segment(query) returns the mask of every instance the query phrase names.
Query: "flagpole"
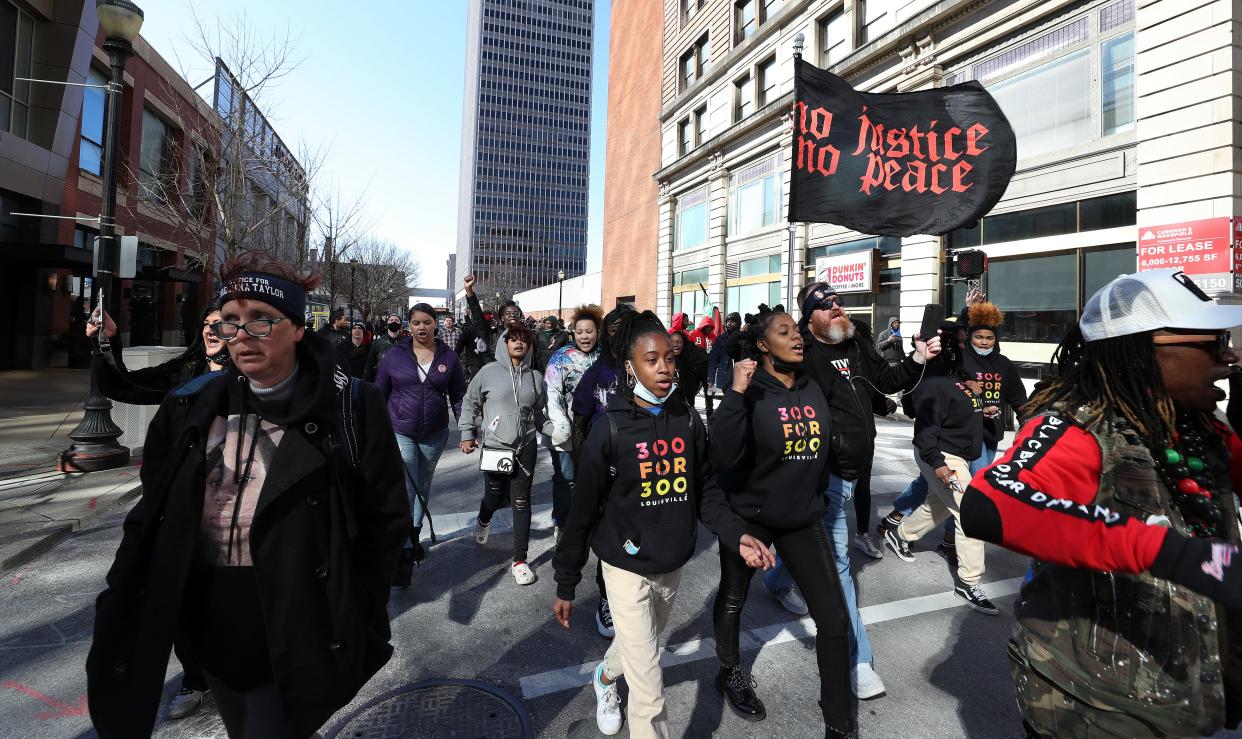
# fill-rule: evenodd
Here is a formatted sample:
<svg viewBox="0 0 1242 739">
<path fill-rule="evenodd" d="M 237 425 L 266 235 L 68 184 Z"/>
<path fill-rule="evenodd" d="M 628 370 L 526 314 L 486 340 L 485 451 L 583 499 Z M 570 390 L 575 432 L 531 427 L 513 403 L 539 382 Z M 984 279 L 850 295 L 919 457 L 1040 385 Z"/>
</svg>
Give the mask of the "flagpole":
<svg viewBox="0 0 1242 739">
<path fill-rule="evenodd" d="M 786 261 L 787 283 L 785 304 L 787 312 L 793 315 L 796 310 L 800 310 L 800 306 L 795 306 L 794 273 L 794 264 L 796 237 L 796 224 L 790 220 L 787 227 L 788 233 L 788 245 Z M 805 35 L 800 32 L 795 35 L 792 48 L 795 68 L 795 89 L 797 77 L 797 67 L 801 59 L 805 44 Z M 793 164 L 791 160 L 790 197 L 793 193 L 793 182 L 792 171 Z M 797 120 L 792 118 L 792 124 L 796 130 Z"/>
</svg>

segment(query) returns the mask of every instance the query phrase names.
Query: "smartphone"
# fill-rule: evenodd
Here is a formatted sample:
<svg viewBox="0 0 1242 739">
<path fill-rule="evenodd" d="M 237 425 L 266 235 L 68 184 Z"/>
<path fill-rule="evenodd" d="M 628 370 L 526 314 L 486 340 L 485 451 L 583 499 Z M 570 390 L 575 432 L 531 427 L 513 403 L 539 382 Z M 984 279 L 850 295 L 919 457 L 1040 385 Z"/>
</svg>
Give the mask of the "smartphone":
<svg viewBox="0 0 1242 739">
<path fill-rule="evenodd" d="M 920 330 L 920 338 L 925 341 L 936 335 L 940 325 L 945 319 L 946 315 L 946 308 L 941 304 L 926 304 L 924 310 Z"/>
</svg>

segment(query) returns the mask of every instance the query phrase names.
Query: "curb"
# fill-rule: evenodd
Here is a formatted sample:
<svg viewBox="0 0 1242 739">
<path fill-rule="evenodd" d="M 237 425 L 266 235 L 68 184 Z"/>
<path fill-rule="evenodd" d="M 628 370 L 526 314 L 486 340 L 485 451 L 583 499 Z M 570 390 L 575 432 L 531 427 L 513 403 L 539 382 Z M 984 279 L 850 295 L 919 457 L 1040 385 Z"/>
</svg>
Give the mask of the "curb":
<svg viewBox="0 0 1242 739">
<path fill-rule="evenodd" d="M 31 539 L 0 561 L 0 572 L 7 571 L 27 563 L 49 551 L 70 535 L 87 527 L 100 517 L 121 505 L 139 496 L 142 490 L 141 480 L 136 476 L 131 482 L 122 484 L 97 498 L 97 504 L 92 508 L 87 508 L 79 518 L 53 522 L 46 526 L 34 530 Z"/>
</svg>

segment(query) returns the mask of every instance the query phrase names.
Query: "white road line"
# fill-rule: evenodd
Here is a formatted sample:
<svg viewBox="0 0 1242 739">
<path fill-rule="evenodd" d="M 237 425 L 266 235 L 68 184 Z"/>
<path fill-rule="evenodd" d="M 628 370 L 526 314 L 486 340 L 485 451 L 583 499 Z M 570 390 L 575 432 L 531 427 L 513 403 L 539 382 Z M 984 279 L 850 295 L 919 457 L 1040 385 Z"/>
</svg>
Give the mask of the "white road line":
<svg viewBox="0 0 1242 739">
<path fill-rule="evenodd" d="M 964 606 L 964 602 L 950 591 L 864 607 L 859 611 L 865 624 L 874 624 L 920 614 Z M 524 699 L 529 700 L 554 693 L 583 688 L 599 661 L 539 673 L 519 678 Z M 813 639 L 815 634 L 814 624 L 810 616 L 797 620 L 750 629 L 741 633 L 740 645 L 742 650 L 748 651 L 797 640 L 802 641 Z M 715 642 L 710 637 L 667 646 L 662 649 L 661 664 L 664 668 L 701 660 L 715 658 Z M 989 597 L 996 598 L 1017 594 L 1024 578 L 1019 577 L 986 584 L 982 586 Z"/>
</svg>

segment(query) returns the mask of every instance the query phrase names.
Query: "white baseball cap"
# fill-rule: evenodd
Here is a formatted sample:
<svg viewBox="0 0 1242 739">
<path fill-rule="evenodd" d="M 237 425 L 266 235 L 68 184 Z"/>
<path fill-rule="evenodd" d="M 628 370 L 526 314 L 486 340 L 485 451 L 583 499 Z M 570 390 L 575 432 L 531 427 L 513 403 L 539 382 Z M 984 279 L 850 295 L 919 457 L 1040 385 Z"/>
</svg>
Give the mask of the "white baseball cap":
<svg viewBox="0 0 1242 739">
<path fill-rule="evenodd" d="M 1225 330 L 1242 325 L 1242 306 L 1220 305 L 1209 297 L 1180 269 L 1166 268 L 1119 276 L 1100 289 L 1088 300 L 1078 324 L 1087 342 L 1169 328 L 1207 330 Z"/>
</svg>

